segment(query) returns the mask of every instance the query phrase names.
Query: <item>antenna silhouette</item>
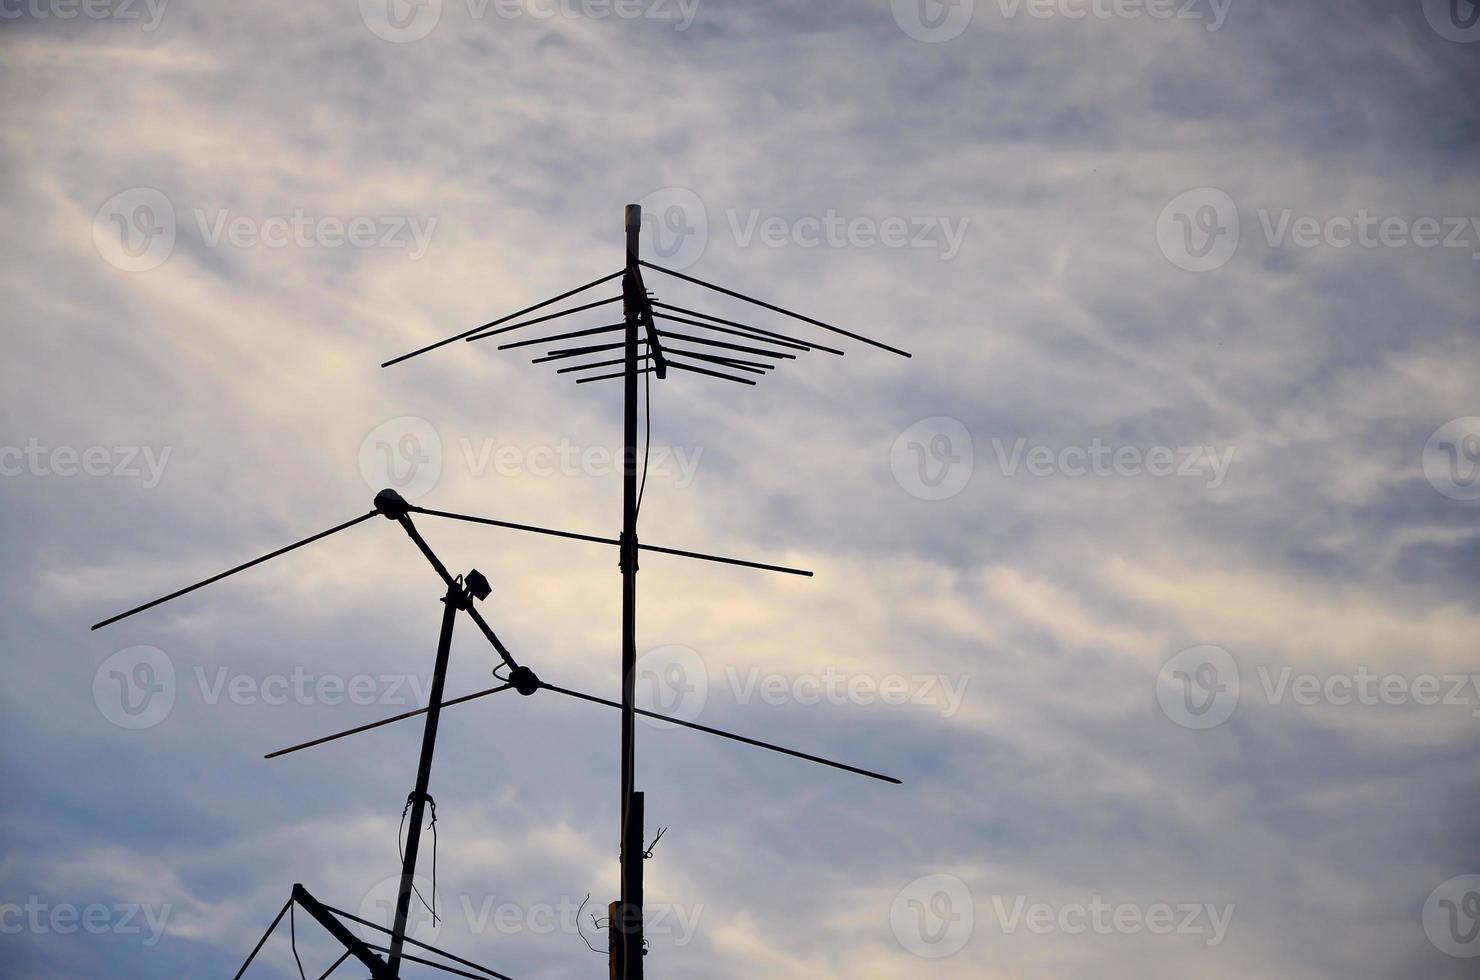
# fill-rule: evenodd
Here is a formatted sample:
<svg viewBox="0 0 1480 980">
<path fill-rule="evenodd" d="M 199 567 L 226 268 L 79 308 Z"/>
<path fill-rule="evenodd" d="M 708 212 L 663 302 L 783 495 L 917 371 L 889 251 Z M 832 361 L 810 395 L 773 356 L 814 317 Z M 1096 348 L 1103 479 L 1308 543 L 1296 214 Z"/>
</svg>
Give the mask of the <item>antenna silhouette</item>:
<svg viewBox="0 0 1480 980">
<path fill-rule="evenodd" d="M 504 975 L 406 936 L 425 809 L 430 802 L 430 776 L 442 710 L 512 689 L 527 697 L 543 690 L 621 711 L 620 835 L 621 897 L 610 906 L 611 976 L 620 980 L 641 980 L 646 949 L 642 934 L 643 860 L 652 854 L 643 844 L 644 794 L 634 789 L 636 715 L 640 715 L 896 785 L 898 778 L 734 733 L 635 707 L 636 575 L 640 551 L 810 577 L 810 570 L 642 543 L 636 532 L 642 489 L 638 482 L 637 379 L 641 374 L 666 379 L 670 370 L 752 386 L 781 362 L 815 350 L 842 357 L 842 349 L 657 301 L 643 283 L 642 268 L 649 268 L 885 351 L 908 357 L 902 350 L 732 290 L 642 261 L 639 256 L 640 206 L 627 205 L 625 268 L 503 317 L 383 363 L 386 368 L 460 340 L 483 340 L 619 301 L 623 302 L 622 322 L 505 342 L 498 349 L 550 348 L 531 363 L 556 363 L 556 374 L 597 371 L 576 376 L 576 384 L 623 378 L 623 511 L 621 534 L 612 538 L 415 506 L 389 488 L 376 495 L 373 510 L 93 625 L 95 631 L 380 516 L 399 524 L 441 580 L 443 610 L 427 706 L 271 752 L 269 760 L 422 715 L 424 727 L 414 787 L 407 799 L 409 822 L 392 928 L 386 928 L 320 902 L 301 884 L 295 884 L 289 899 L 235 975 L 241 977 L 286 915 L 296 943 L 295 910 L 300 907 L 345 948 L 325 977 L 352 956 L 368 969 L 374 980 L 399 980 L 402 962 L 413 962 L 458 976 L 509 979 Z M 422 537 L 411 515 L 441 518 L 617 547 L 622 580 L 621 701 L 615 701 L 543 681 L 531 669 L 518 663 L 475 606 L 490 595 L 493 587 L 476 569 L 454 577 Z M 500 658 L 493 672 L 500 685 L 444 700 L 444 687 L 457 613 L 469 617 Z M 509 324 L 519 318 L 621 277 L 621 294 Z M 389 935 L 388 946 L 361 940 L 347 928 L 346 919 Z M 620 331 L 623 339 L 612 344 L 587 342 Z M 407 952 L 408 945 L 437 956 L 436 961 Z M 682 325 L 686 332 L 669 329 L 668 322 Z"/>
<path fill-rule="evenodd" d="M 455 342 L 507 337 L 516 331 L 622 300 L 622 322 L 501 342 L 498 350 L 545 349 L 532 363 L 559 363 L 558 374 L 577 373 L 576 384 L 623 379 L 623 509 L 619 567 L 622 577 L 622 700 L 620 801 L 621 895 L 612 912 L 613 976 L 621 980 L 639 980 L 643 976 L 642 903 L 642 794 L 634 791 L 635 641 L 637 552 L 642 549 L 637 532 L 639 503 L 637 426 L 639 374 L 665 379 L 670 369 L 751 386 L 782 363 L 817 350 L 842 357 L 844 351 L 809 340 L 657 301 L 646 287 L 642 270 L 649 269 L 826 331 L 907 358 L 904 350 L 725 287 L 640 259 L 641 207 L 632 203 L 625 208 L 625 268 L 527 308 L 382 363 L 386 368 Z M 513 323 L 509 322 L 621 277 L 621 294 Z M 588 343 L 621 331 L 620 341 Z"/>
</svg>

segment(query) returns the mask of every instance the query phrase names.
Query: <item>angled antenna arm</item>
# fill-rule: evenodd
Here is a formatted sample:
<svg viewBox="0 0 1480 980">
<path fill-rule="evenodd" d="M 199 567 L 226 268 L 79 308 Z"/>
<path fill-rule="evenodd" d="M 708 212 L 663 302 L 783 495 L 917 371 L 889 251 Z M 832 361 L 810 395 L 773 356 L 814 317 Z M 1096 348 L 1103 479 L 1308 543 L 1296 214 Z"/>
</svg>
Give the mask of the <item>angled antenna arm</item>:
<svg viewBox="0 0 1480 980">
<path fill-rule="evenodd" d="M 793 318 L 907 358 L 913 356 L 903 350 L 813 318 L 700 279 L 680 272 L 659 266 L 645 260 L 639 260 L 640 264 L 674 277 Z"/>
<path fill-rule="evenodd" d="M 376 512 L 399 523 L 449 589 L 458 593 L 462 591 L 453 576 L 420 534 L 410 516 L 414 508 L 396 491 L 386 488 L 375 497 Z M 513 670 L 527 673 L 526 669 L 520 667 L 471 601 L 467 601 L 458 606 L 477 626 L 505 663 Z M 470 573 L 465 584 L 472 596 L 481 600 L 492 591 L 485 578 L 475 571 Z"/>
<path fill-rule="evenodd" d="M 91 629 L 96 630 L 199 589 L 267 561 L 356 525 L 380 513 L 378 509 L 254 559 L 176 591 L 94 624 Z"/>
</svg>

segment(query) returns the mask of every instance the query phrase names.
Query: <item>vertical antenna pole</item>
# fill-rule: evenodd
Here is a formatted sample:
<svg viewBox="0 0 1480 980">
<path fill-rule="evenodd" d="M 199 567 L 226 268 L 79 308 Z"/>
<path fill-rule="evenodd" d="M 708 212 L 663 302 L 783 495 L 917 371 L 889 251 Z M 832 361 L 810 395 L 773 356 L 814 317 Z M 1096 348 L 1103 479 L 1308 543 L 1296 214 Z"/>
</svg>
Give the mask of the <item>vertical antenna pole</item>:
<svg viewBox="0 0 1480 980">
<path fill-rule="evenodd" d="M 390 977 L 398 978 L 416 866 L 432 762 L 443 698 L 443 692 L 456 613 L 463 600 L 463 593 L 456 584 L 450 584 L 444 600 L 444 609 L 426 717 L 415 789 L 410 799 L 410 821 L 404 854 L 391 940 L 388 950 L 388 972 Z"/>
<path fill-rule="evenodd" d="M 641 824 L 638 810 L 633 806 L 635 750 L 635 640 L 637 549 L 637 389 L 638 345 L 641 299 L 637 294 L 641 207 L 631 203 L 625 208 L 626 268 L 624 279 L 625 359 L 624 393 L 623 520 L 619 563 L 622 575 L 622 655 L 620 915 L 609 927 L 619 931 L 621 980 L 639 980 L 643 977 Z M 634 830 L 639 843 L 632 847 Z"/>
</svg>

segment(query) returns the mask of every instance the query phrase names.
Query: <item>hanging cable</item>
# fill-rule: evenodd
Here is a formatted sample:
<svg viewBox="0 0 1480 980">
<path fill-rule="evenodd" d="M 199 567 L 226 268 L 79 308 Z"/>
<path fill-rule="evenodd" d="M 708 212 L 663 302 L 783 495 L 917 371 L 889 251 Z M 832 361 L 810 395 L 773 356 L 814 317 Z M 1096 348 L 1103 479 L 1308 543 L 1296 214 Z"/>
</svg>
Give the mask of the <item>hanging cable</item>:
<svg viewBox="0 0 1480 980">
<path fill-rule="evenodd" d="M 576 919 L 578 934 L 591 951 L 601 954 L 605 952 L 591 945 L 589 941 L 585 936 L 581 926 L 580 916 L 581 912 L 585 905 L 590 899 L 590 893 L 588 892 L 577 910 Z M 594 912 L 591 917 L 594 929 L 595 928 L 599 931 L 601 927 Z"/>
<path fill-rule="evenodd" d="M 432 832 L 433 848 L 432 873 L 431 887 L 433 892 L 432 900 L 429 904 L 412 880 L 412 890 L 431 914 L 434 924 L 440 921 L 436 909 L 437 853 L 438 845 L 436 825 L 437 820 L 435 799 L 429 794 L 425 795 L 431 811 L 431 820 L 428 828 Z M 404 864 L 404 852 L 403 841 L 406 818 L 417 794 L 413 793 L 409 794 L 403 812 L 398 833 L 398 855 Z"/>
<path fill-rule="evenodd" d="M 296 924 L 295 919 L 296 903 L 290 907 L 289 913 L 290 923 L 290 945 L 300 976 L 300 980 L 306 980 L 306 976 L 296 945 Z"/>
</svg>

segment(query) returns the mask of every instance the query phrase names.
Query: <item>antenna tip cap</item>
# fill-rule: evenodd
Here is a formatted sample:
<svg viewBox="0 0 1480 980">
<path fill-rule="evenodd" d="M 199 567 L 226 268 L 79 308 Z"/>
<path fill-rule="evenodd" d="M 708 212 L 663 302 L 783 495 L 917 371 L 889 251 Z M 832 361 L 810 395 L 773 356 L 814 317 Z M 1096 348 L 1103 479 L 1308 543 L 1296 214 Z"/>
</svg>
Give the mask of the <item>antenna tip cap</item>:
<svg viewBox="0 0 1480 980">
<path fill-rule="evenodd" d="M 410 505 L 399 493 L 392 489 L 386 488 L 377 493 L 374 499 L 374 505 L 376 510 L 388 519 L 398 520 L 409 513 Z"/>
</svg>

